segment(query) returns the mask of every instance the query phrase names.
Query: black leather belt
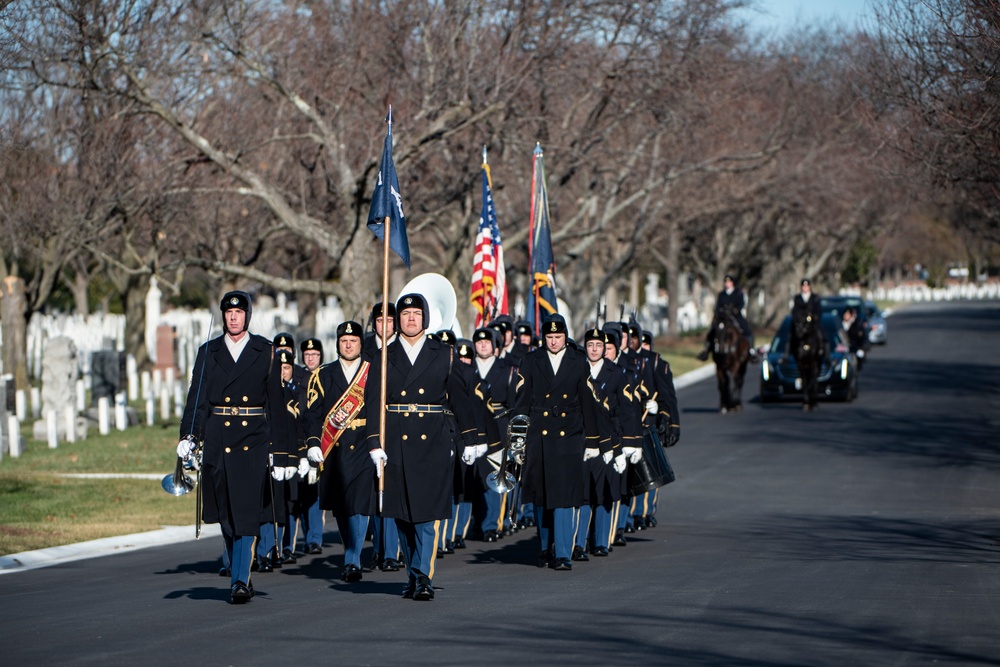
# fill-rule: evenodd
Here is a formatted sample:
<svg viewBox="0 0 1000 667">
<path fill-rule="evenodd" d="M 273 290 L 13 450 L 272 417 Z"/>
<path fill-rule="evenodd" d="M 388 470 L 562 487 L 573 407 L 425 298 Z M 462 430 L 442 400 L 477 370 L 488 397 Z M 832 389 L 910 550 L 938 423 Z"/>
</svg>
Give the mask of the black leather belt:
<svg viewBox="0 0 1000 667">
<path fill-rule="evenodd" d="M 444 406 L 432 404 L 418 404 L 413 403 L 409 404 L 386 404 L 386 411 L 394 413 L 428 413 L 430 414 L 446 412 Z"/>
<path fill-rule="evenodd" d="M 264 408 L 255 406 L 251 407 L 227 406 L 212 406 L 212 414 L 222 416 L 265 416 Z"/>
</svg>

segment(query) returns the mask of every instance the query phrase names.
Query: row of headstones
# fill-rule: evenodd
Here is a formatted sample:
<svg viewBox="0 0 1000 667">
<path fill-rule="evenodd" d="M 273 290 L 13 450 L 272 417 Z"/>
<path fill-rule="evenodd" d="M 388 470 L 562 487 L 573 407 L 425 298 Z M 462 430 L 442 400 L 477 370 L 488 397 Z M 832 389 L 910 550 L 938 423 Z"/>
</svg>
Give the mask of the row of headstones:
<svg viewBox="0 0 1000 667">
<path fill-rule="evenodd" d="M 0 376 L 0 461 L 5 453 L 18 458 L 23 450 L 23 443 L 20 435 L 21 425 L 30 417 L 35 420 L 33 426 L 33 439 L 46 441 L 49 448 L 57 448 L 60 441 L 70 443 L 86 439 L 89 423 L 96 421 L 100 435 L 106 435 L 114 428 L 120 431 L 138 423 L 138 416 L 127 401 L 138 401 L 140 394 L 145 399 L 145 424 L 152 427 L 156 422 L 158 413 L 160 421 L 181 417 L 184 409 L 184 388 L 176 377 L 174 369 L 157 369 L 136 374 L 134 364 L 130 364 L 127 379 L 127 391 L 97 398 L 93 407 L 88 410 L 86 404 L 86 392 L 92 385 L 92 379 L 89 375 L 75 381 L 75 400 L 63 403 L 61 408 L 51 407 L 44 409 L 41 390 L 33 386 L 28 392 L 14 389 L 13 376 Z"/>
</svg>

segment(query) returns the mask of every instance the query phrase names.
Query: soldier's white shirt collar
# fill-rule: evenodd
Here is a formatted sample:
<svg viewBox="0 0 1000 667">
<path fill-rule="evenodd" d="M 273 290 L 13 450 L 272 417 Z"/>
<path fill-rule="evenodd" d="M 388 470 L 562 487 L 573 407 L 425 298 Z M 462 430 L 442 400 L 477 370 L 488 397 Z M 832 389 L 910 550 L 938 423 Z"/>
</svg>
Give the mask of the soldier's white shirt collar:
<svg viewBox="0 0 1000 667">
<path fill-rule="evenodd" d="M 361 362 L 360 356 L 352 361 L 348 361 L 342 358 L 339 359 L 342 370 L 347 381 L 351 382 L 353 379 Z"/>
<path fill-rule="evenodd" d="M 414 364 L 426 340 L 426 332 L 423 332 L 414 344 L 410 345 L 404 337 L 400 336 L 398 339 L 411 363 Z"/>
<path fill-rule="evenodd" d="M 562 361 L 565 355 L 567 347 L 565 345 L 558 353 L 554 354 L 547 351 L 548 356 L 550 362 L 552 366 L 553 374 L 557 374 Z"/>
<path fill-rule="evenodd" d="M 226 345 L 235 363 L 236 362 L 245 348 L 250 338 L 249 332 L 244 332 L 244 334 L 239 341 L 233 341 L 231 337 L 228 333 L 224 335 Z"/>
<path fill-rule="evenodd" d="M 592 378 L 596 380 L 603 367 L 604 361 L 606 361 L 602 358 L 595 363 L 591 363 L 590 373 Z"/>
<path fill-rule="evenodd" d="M 800 294 L 804 302 L 808 302 L 811 296 L 811 292 L 805 293 L 801 293 L 800 291 Z"/>
<path fill-rule="evenodd" d="M 496 358 L 495 356 L 491 356 L 484 360 L 477 356 L 475 361 L 478 372 L 480 378 L 485 378 L 491 369 L 495 362 Z"/>
</svg>

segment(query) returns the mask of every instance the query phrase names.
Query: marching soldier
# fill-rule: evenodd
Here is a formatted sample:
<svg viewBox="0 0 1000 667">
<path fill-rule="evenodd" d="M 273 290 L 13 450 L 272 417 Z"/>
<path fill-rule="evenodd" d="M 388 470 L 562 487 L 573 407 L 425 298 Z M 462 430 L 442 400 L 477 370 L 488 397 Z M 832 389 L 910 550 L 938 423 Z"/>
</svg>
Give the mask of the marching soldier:
<svg viewBox="0 0 1000 667">
<path fill-rule="evenodd" d="M 576 540 L 571 560 L 588 561 L 586 550 L 588 539 L 591 553 L 599 557 L 607 557 L 612 530 L 612 517 L 615 504 L 621 497 L 621 474 L 625 471 L 626 451 L 623 447 L 623 427 L 630 428 L 629 419 L 623 419 L 622 407 L 628 408 L 631 401 L 625 370 L 605 361 L 607 334 L 596 328 L 587 331 L 584 338 L 585 351 L 589 364 L 590 382 L 597 400 L 598 429 L 601 436 L 598 445 L 584 450 L 584 501 L 580 508 Z"/>
<path fill-rule="evenodd" d="M 364 400 L 366 384 L 371 381 L 369 362 L 361 359 L 363 330 L 359 322 L 347 321 L 336 327 L 338 360 L 320 367 L 311 377 L 308 390 L 309 404 L 305 411 L 304 422 L 308 452 L 315 459 L 318 450 L 324 462 L 319 484 L 319 505 L 321 510 L 330 510 L 335 518 L 345 548 L 344 565 L 340 578 L 347 583 L 362 580 L 361 555 L 370 518 L 375 512 L 375 489 L 368 449 L 365 445 L 367 410 Z"/>
<path fill-rule="evenodd" d="M 426 337 L 430 314 L 426 299 L 420 294 L 405 294 L 396 303 L 399 337 L 387 348 L 385 430 L 381 432 L 380 419 L 368 419 L 366 425 L 371 458 L 384 482 L 384 493 L 381 515 L 396 520 L 408 575 L 404 598 L 427 601 L 434 598 L 433 580 L 437 533 L 451 512 L 455 458 L 453 422 L 446 418 L 446 410 L 453 413 L 466 448 L 476 446 L 476 431 L 468 386 L 452 348 Z M 370 382 L 367 387 L 366 403 L 380 404 L 380 382 Z M 372 363 L 373 378 L 381 375 L 381 357 Z"/>
<path fill-rule="evenodd" d="M 504 449 L 504 442 L 517 380 L 517 367 L 498 355 L 498 338 L 495 330 L 491 327 L 477 329 L 472 336 L 475 349 L 475 373 L 478 384 L 476 393 L 481 394 L 484 403 L 486 422 L 486 446 L 481 445 L 486 456 L 477 458 L 477 479 L 483 495 L 484 510 L 481 525 L 484 542 L 495 542 L 503 536 L 504 528 L 501 516 L 504 498 L 501 494 L 488 487 L 486 480 L 490 473 L 499 470 Z"/>
<path fill-rule="evenodd" d="M 585 449 L 599 447 L 595 398 L 589 383 L 589 369 L 585 356 L 567 348 L 567 327 L 563 316 L 554 313 L 543 323 L 546 351 L 528 355 L 520 369 L 520 384 L 513 414 L 530 416 L 522 480 L 524 501 L 534 503 L 541 550 L 538 566 L 550 565 L 557 570 L 571 570 L 575 515 L 583 497 L 583 458 Z"/>
<path fill-rule="evenodd" d="M 302 554 L 320 554 L 322 538 L 322 513 L 318 506 L 317 469 L 314 461 L 310 460 L 305 445 L 305 432 L 303 428 L 302 417 L 308 402 L 308 386 L 309 376 L 320 365 L 322 358 L 322 344 L 318 339 L 310 338 L 300 344 L 304 366 L 301 375 L 294 373 L 291 386 L 297 397 L 297 416 L 294 421 L 299 448 L 298 474 L 287 480 L 288 490 L 288 525 L 282 540 L 286 562 L 296 562 L 295 548 L 300 532 L 304 543 Z M 301 382 L 295 379 L 297 375 L 303 378 Z M 313 460 L 318 456 L 313 452 Z"/>
<path fill-rule="evenodd" d="M 247 331 L 252 313 L 251 298 L 245 291 L 231 291 L 221 301 L 225 334 L 200 346 L 181 424 L 182 439 L 177 446 L 178 457 L 187 458 L 195 451 L 197 441 L 203 442 L 203 520 L 207 523 L 220 523 L 231 566 L 230 602 L 234 604 L 247 603 L 254 595 L 250 574 L 254 542 L 259 535 L 262 517 L 270 515 L 270 494 L 266 491 L 270 469 L 269 457 L 271 442 L 285 438 L 287 427 L 281 388 L 280 363 L 269 340 Z"/>
<path fill-rule="evenodd" d="M 309 373 L 303 366 L 294 363 L 295 355 L 295 344 L 292 334 L 280 331 L 272 340 L 277 355 L 286 354 L 282 359 L 282 383 L 290 426 L 289 439 L 290 456 L 288 462 L 296 467 L 292 469 L 286 465 L 284 479 L 279 483 L 284 504 L 282 515 L 285 519 L 285 524 L 280 534 L 282 556 L 279 562 L 292 564 L 297 562 L 295 551 L 295 541 L 298 527 L 302 522 L 302 513 L 299 508 L 299 480 L 304 478 L 309 469 L 305 449 L 299 426 L 300 408 Z M 261 566 L 267 571 L 261 559 Z M 271 561 L 273 566 L 278 561 Z"/>
<path fill-rule="evenodd" d="M 371 571 L 378 569 L 385 572 L 398 572 L 402 565 L 399 560 L 400 548 L 397 528 L 394 520 L 375 515 L 370 520 L 373 548 L 373 555 L 368 567 Z M 396 311 L 394 303 L 388 303 L 386 308 L 387 316 L 383 317 L 383 302 L 378 302 L 372 307 L 368 320 L 369 331 L 366 335 L 363 344 L 363 359 L 369 362 L 380 357 L 381 351 L 383 327 L 385 327 L 386 339 L 390 344 L 396 337 L 395 321 Z"/>
</svg>

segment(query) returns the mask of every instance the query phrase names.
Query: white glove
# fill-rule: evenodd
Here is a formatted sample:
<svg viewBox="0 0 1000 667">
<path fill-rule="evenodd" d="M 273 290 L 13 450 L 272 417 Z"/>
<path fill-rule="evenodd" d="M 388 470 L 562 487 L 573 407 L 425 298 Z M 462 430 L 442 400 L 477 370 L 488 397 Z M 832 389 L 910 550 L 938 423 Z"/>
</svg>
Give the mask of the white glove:
<svg viewBox="0 0 1000 667">
<path fill-rule="evenodd" d="M 600 455 L 599 449 L 595 448 L 586 448 L 584 451 L 583 460 L 586 461 L 595 458 Z"/>
<path fill-rule="evenodd" d="M 476 445 L 476 458 L 480 458 L 486 454 L 488 449 L 488 445 L 484 444 Z"/>
<path fill-rule="evenodd" d="M 313 468 L 311 467 L 308 472 L 307 477 L 307 483 L 311 485 L 315 485 L 318 481 L 319 477 L 319 472 L 318 468 Z"/>
<path fill-rule="evenodd" d="M 307 451 L 307 458 L 310 463 L 314 463 L 318 464 L 324 462 L 324 457 L 321 448 L 316 446 L 310 446 Z"/>
<path fill-rule="evenodd" d="M 271 472 L 272 477 L 276 481 L 282 481 L 285 479 L 286 471 L 285 467 L 274 467 Z"/>
<path fill-rule="evenodd" d="M 369 453 L 374 465 L 376 466 L 376 473 L 378 478 L 381 478 L 383 468 L 387 460 L 387 455 L 383 449 L 372 449 Z"/>
<path fill-rule="evenodd" d="M 463 451 L 462 457 L 462 461 L 467 465 L 472 465 L 476 458 L 477 446 L 466 446 Z"/>
<path fill-rule="evenodd" d="M 865 353 L 863 349 L 858 349 L 856 353 L 856 355 L 860 360 L 860 358 L 864 358 L 865 354 Z"/>
<path fill-rule="evenodd" d="M 611 463 L 613 456 L 613 452 L 609 450 L 603 453 L 603 460 L 605 464 L 607 464 Z"/>
<path fill-rule="evenodd" d="M 190 457 L 195 447 L 195 443 L 193 440 L 185 438 L 185 439 L 180 440 L 176 448 L 177 456 L 182 459 L 186 459 Z"/>
<path fill-rule="evenodd" d="M 633 451 L 630 453 L 625 451 L 626 448 L 623 448 L 623 452 L 627 455 L 629 463 L 636 464 L 641 460 L 643 456 L 643 452 L 641 448 L 629 448 Z"/>
<path fill-rule="evenodd" d="M 614 458 L 613 467 L 616 473 L 624 473 L 626 466 L 626 458 L 624 454 L 620 454 L 620 455 Z"/>
<path fill-rule="evenodd" d="M 645 405 L 646 411 L 651 415 L 657 414 L 658 410 L 658 403 L 654 400 L 649 400 Z"/>
<path fill-rule="evenodd" d="M 284 466 L 284 479 L 289 480 L 296 474 L 297 470 L 297 466 Z"/>
<path fill-rule="evenodd" d="M 309 471 L 310 466 L 308 458 L 300 458 L 298 463 L 297 470 L 300 477 L 304 479 Z"/>
</svg>

